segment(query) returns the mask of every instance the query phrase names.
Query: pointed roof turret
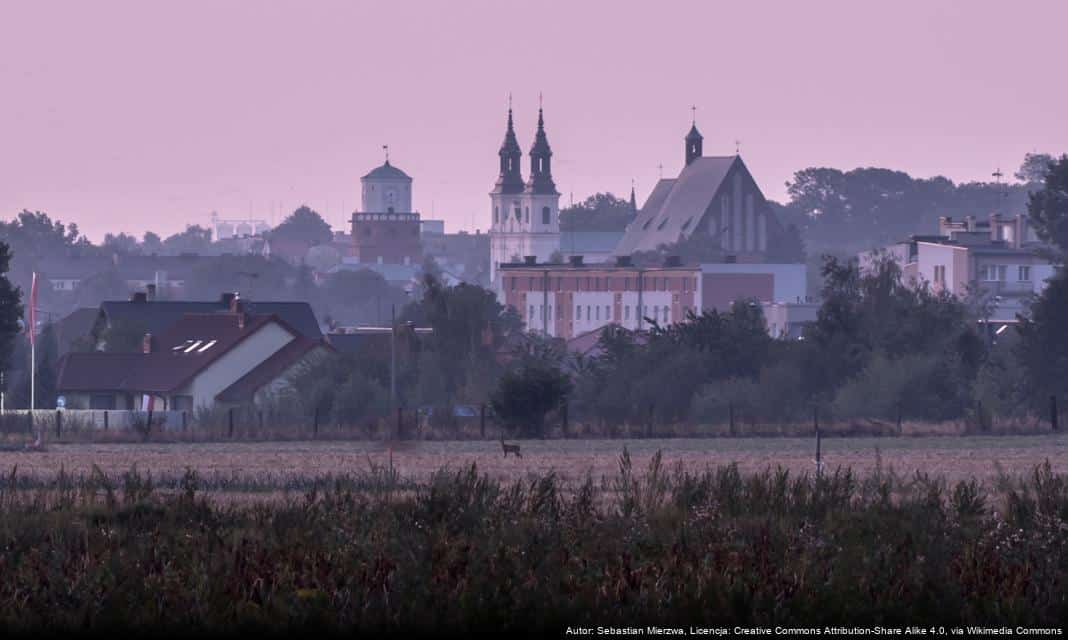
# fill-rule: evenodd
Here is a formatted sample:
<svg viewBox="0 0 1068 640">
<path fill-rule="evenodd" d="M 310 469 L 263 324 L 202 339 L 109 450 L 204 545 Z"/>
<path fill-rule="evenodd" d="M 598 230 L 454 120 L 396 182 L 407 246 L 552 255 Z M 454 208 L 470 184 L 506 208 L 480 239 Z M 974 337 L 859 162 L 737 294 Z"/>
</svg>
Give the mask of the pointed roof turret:
<svg viewBox="0 0 1068 640">
<path fill-rule="evenodd" d="M 696 106 L 692 107 L 693 115 L 692 125 L 690 130 L 685 139 L 685 151 L 686 165 L 688 165 L 696 159 L 703 155 L 703 137 L 697 129 L 695 117 Z"/>
<path fill-rule="evenodd" d="M 539 106 L 538 125 L 534 142 L 530 150 L 531 174 L 527 186 L 527 190 L 534 193 L 547 194 L 553 194 L 557 193 L 551 173 L 551 163 L 552 151 L 548 141 L 544 126 L 543 110 L 540 104 L 540 95 L 539 97 Z"/>
<path fill-rule="evenodd" d="M 522 152 L 515 135 L 511 102 L 511 98 L 509 95 L 509 104 L 506 133 L 499 151 L 500 167 L 499 177 L 495 186 L 495 193 L 519 193 L 523 191 L 523 180 L 520 167 Z"/>
</svg>

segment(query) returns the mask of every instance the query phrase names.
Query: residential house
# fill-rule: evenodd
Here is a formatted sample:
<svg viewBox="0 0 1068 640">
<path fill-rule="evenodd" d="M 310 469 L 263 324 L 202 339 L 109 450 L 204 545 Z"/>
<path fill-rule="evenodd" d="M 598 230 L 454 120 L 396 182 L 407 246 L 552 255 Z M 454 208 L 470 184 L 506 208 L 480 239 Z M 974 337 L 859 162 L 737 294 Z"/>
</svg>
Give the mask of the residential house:
<svg viewBox="0 0 1068 640">
<path fill-rule="evenodd" d="M 58 369 L 57 391 L 63 397 L 67 409 L 196 410 L 222 405 L 254 403 L 286 386 L 288 377 L 302 365 L 332 349 L 324 341 L 310 339 L 276 315 L 254 315 L 238 309 L 223 313 L 188 313 L 159 335 L 145 333 L 142 351 L 133 353 L 70 353 L 61 358 Z"/>
<path fill-rule="evenodd" d="M 862 269 L 868 270 L 881 255 L 900 263 L 905 281 L 915 286 L 925 285 L 937 292 L 944 291 L 962 298 L 970 298 L 983 302 L 989 309 L 989 317 L 983 319 L 993 323 L 1011 323 L 1016 321 L 1017 314 L 1027 314 L 1029 300 L 1045 288 L 1047 279 L 1053 275 L 1054 267 L 1042 251 L 1044 245 L 1037 237 L 1024 215 L 1020 214 L 1010 217 L 992 214 L 985 220 L 970 216 L 958 221 L 945 216 L 939 219 L 939 235 L 917 235 L 879 250 L 861 253 L 859 257 Z"/>
</svg>

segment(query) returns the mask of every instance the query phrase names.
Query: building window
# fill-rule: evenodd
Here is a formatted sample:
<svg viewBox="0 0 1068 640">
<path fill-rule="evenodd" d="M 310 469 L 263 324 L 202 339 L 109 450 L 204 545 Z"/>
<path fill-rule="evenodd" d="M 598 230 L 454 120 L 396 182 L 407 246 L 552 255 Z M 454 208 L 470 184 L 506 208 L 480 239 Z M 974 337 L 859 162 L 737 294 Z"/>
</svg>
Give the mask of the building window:
<svg viewBox="0 0 1068 640">
<path fill-rule="evenodd" d="M 525 221 L 528 222 L 530 221 L 530 216 L 529 207 L 525 207 Z"/>
<path fill-rule="evenodd" d="M 1030 266 L 1024 266 L 1022 265 L 1018 267 L 1018 281 L 1031 281 L 1030 270 Z"/>
<path fill-rule="evenodd" d="M 514 209 L 515 216 L 517 220 L 521 220 L 521 208 L 517 205 Z"/>
<path fill-rule="evenodd" d="M 945 265 L 934 265 L 934 283 L 945 285 Z"/>
<path fill-rule="evenodd" d="M 629 311 L 630 307 L 631 306 L 628 305 L 624 306 L 624 319 L 625 321 L 629 321 Z"/>
<path fill-rule="evenodd" d="M 600 321 L 600 307 L 599 305 L 595 308 L 596 320 L 599 321 Z"/>
<path fill-rule="evenodd" d="M 581 306 L 576 305 L 576 320 L 579 321 L 581 320 Z"/>
<path fill-rule="evenodd" d="M 590 321 L 591 317 L 591 308 L 588 304 L 586 307 L 586 318 L 587 322 Z"/>
<path fill-rule="evenodd" d="M 535 309 L 534 305 L 530 305 L 529 308 L 529 312 L 530 320 L 533 321 L 535 317 Z"/>
<path fill-rule="evenodd" d="M 629 276 L 628 278 L 624 278 L 624 291 L 628 291 L 630 286 L 630 281 Z"/>
<path fill-rule="evenodd" d="M 611 306 L 606 304 L 605 309 L 605 319 L 610 321 L 612 317 L 611 314 Z"/>
<path fill-rule="evenodd" d="M 588 275 L 586 278 L 586 290 L 589 291 L 591 290 L 591 279 Z"/>
<path fill-rule="evenodd" d="M 606 280 L 606 290 L 611 290 L 612 288 L 612 281 L 611 277 L 607 277 Z"/>
<path fill-rule="evenodd" d="M 528 291 L 533 290 L 534 290 L 534 278 L 532 277 L 528 277 Z"/>
<path fill-rule="evenodd" d="M 543 207 L 542 212 L 542 225 L 551 225 L 551 211 L 549 207 Z"/>
<path fill-rule="evenodd" d="M 511 278 L 511 290 L 513 290 L 513 292 L 516 288 L 516 282 L 517 278 L 516 277 L 512 277 L 514 278 Z"/>
<path fill-rule="evenodd" d="M 601 289 L 601 282 L 599 277 L 595 279 L 595 290 L 600 291 Z"/>
</svg>

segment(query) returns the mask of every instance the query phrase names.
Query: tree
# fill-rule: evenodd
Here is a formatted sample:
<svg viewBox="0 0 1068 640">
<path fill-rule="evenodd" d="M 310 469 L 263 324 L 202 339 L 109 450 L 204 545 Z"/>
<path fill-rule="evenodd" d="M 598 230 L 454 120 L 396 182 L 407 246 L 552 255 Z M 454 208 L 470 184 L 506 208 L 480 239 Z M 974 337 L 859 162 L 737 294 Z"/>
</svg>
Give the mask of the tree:
<svg viewBox="0 0 1068 640">
<path fill-rule="evenodd" d="M 163 245 L 166 251 L 171 254 L 190 253 L 199 253 L 209 248 L 212 242 L 212 231 L 199 225 L 187 225 L 184 231 L 170 236 L 163 241 Z"/>
<path fill-rule="evenodd" d="M 563 404 L 571 390 L 571 383 L 568 377 L 557 368 L 542 364 L 527 363 L 518 369 L 506 372 L 502 377 L 498 387 L 491 397 L 491 402 L 494 412 L 505 425 L 518 429 L 524 436 L 535 437 L 544 436 L 544 423 L 546 415 Z"/>
<path fill-rule="evenodd" d="M 1050 396 L 1057 395 L 1064 399 L 1068 391 L 1068 333 L 1065 329 L 1068 325 L 1068 275 L 1062 267 L 1056 276 L 1050 279 L 1048 285 L 1031 309 L 1030 318 L 1022 318 L 1018 328 L 1020 340 L 1014 351 L 1024 369 L 1026 384 L 1022 386 L 1028 390 L 1032 408 L 1043 409 Z"/>
<path fill-rule="evenodd" d="M 1068 250 L 1068 155 L 1062 155 L 1059 159 L 1050 163 L 1048 171 L 1043 180 L 1041 189 L 1030 193 L 1028 203 L 1028 211 L 1030 221 L 1040 239 L 1056 246 L 1063 256 Z"/>
<path fill-rule="evenodd" d="M 330 225 L 316 212 L 306 205 L 302 205 L 286 218 L 269 233 L 271 238 L 284 238 L 304 242 L 311 246 L 329 243 L 333 237 Z"/>
<path fill-rule="evenodd" d="M 566 231 L 622 231 L 634 219 L 636 212 L 630 202 L 617 197 L 610 193 L 596 193 L 580 203 L 560 210 L 560 229 Z"/>
<path fill-rule="evenodd" d="M 150 231 L 146 231 L 143 236 L 141 247 L 142 252 L 146 255 L 155 255 L 163 253 L 163 243 L 159 235 Z"/>
<path fill-rule="evenodd" d="M 104 240 L 103 247 L 107 251 L 120 254 L 136 254 L 140 252 L 137 240 L 134 236 L 121 232 L 118 234 L 107 233 Z"/>
<path fill-rule="evenodd" d="M 1014 177 L 1020 181 L 1029 184 L 1039 184 L 1045 181 L 1046 176 L 1055 160 L 1050 154 L 1040 153 L 1027 153 L 1019 169 L 1015 172 Z"/>
<path fill-rule="evenodd" d="M 11 253 L 9 245 L 0 240 L 0 371 L 8 371 L 10 367 L 12 354 L 16 337 L 20 331 L 20 322 L 23 312 L 23 306 L 21 300 L 21 290 L 12 284 L 6 275 L 10 269 Z"/>
<path fill-rule="evenodd" d="M 116 268 L 112 268 L 105 271 L 93 274 L 80 281 L 75 291 L 76 307 L 94 307 L 106 300 L 124 300 L 129 294 L 130 288 L 126 281 L 122 278 Z"/>
</svg>

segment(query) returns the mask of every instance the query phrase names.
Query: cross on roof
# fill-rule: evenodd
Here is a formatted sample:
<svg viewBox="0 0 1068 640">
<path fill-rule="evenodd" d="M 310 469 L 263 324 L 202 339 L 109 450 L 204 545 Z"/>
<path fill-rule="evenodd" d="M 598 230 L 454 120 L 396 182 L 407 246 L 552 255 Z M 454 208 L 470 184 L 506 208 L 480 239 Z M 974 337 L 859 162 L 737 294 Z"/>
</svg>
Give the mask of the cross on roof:
<svg viewBox="0 0 1068 640">
<path fill-rule="evenodd" d="M 692 105 L 691 107 L 692 115 L 692 124 L 695 125 L 696 121 L 696 109 L 697 109 L 696 105 Z"/>
</svg>

